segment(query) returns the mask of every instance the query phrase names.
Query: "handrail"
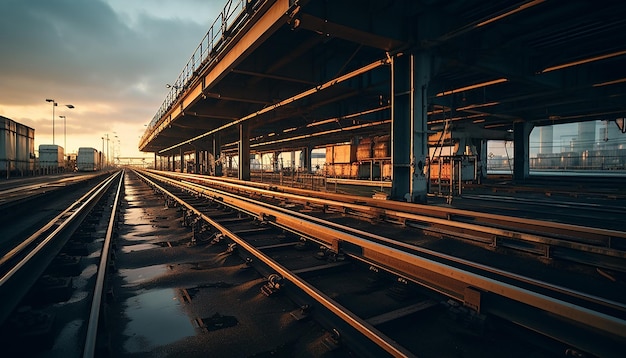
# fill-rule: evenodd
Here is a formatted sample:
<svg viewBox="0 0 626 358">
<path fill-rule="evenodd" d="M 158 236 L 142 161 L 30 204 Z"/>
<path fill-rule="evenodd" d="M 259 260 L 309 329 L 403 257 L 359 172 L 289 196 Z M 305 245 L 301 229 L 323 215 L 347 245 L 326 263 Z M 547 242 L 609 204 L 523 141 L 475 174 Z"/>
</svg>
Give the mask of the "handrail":
<svg viewBox="0 0 626 358">
<path fill-rule="evenodd" d="M 170 89 L 165 99 L 148 125 L 139 143 L 144 142 L 149 132 L 153 131 L 162 117 L 167 113 L 183 93 L 188 87 L 192 79 L 210 62 L 232 37 L 232 35 L 236 33 L 241 29 L 241 25 L 258 1 L 250 0 L 227 0 L 223 9 L 214 21 L 198 45 L 174 82 L 170 85 Z"/>
</svg>

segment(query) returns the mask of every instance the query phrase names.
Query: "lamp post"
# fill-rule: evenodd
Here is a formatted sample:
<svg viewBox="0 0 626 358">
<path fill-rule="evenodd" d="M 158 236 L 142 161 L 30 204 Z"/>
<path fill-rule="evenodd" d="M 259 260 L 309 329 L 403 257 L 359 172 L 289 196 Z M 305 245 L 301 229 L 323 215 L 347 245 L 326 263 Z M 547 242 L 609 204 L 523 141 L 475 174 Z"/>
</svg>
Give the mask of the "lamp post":
<svg viewBox="0 0 626 358">
<path fill-rule="evenodd" d="M 119 154 L 118 149 L 116 149 L 116 142 L 118 144 L 117 148 L 120 148 L 119 147 L 119 138 L 116 134 L 113 143 L 113 165 L 119 165 Z M 118 157 L 117 162 L 116 160 L 116 152 Z"/>
<path fill-rule="evenodd" d="M 64 150 L 67 150 L 66 143 L 66 116 L 62 115 L 64 116 L 59 116 L 59 117 L 64 119 Z M 71 104 L 66 104 L 68 105 L 64 105 L 69 109 L 73 109 L 76 107 Z"/>
<path fill-rule="evenodd" d="M 55 107 L 59 104 L 53 99 L 46 99 L 46 102 L 51 102 L 52 104 L 52 115 L 53 123 L 52 132 L 53 140 L 53 144 L 55 144 Z"/>
<path fill-rule="evenodd" d="M 52 114 L 53 124 L 52 128 L 53 144 L 57 144 L 55 142 L 55 107 L 59 105 L 58 104 L 54 99 L 47 99 L 44 101 L 52 103 Z M 70 109 L 76 108 L 71 104 L 66 104 L 65 106 Z"/>
<path fill-rule="evenodd" d="M 105 134 L 106 140 L 106 166 L 108 169 L 110 159 L 109 158 L 109 137 L 108 133 Z"/>
<path fill-rule="evenodd" d="M 66 145 L 66 135 L 65 137 L 66 132 L 65 127 L 66 129 L 66 116 L 64 115 L 60 115 L 59 118 L 62 118 L 64 123 L 64 150 L 67 150 Z"/>
</svg>

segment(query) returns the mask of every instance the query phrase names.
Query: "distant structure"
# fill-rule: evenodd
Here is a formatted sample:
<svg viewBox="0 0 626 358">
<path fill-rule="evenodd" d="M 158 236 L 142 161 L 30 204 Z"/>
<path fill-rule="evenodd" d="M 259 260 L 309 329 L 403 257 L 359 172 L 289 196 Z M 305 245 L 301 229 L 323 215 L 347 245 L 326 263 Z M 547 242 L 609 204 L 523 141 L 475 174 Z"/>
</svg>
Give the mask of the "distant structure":
<svg viewBox="0 0 626 358">
<path fill-rule="evenodd" d="M 102 155 L 96 148 L 82 147 L 78 149 L 77 162 L 77 171 L 97 171 L 102 169 L 102 163 L 101 161 Z"/>
<path fill-rule="evenodd" d="M 22 176 L 31 174 L 34 170 L 35 157 L 34 144 L 34 129 L 14 121 L 6 117 L 0 116 L 0 177 L 8 177 L 16 175 Z"/>
<path fill-rule="evenodd" d="M 614 121 L 589 121 L 576 123 L 576 134 L 561 136 L 561 141 L 566 138 L 566 142 L 561 144 L 560 152 L 554 153 L 554 128 L 562 125 L 539 127 L 539 135 L 538 151 L 535 158 L 530 158 L 531 169 L 538 170 L 588 170 L 605 171 L 626 170 L 626 134 L 622 133 Z"/>
<path fill-rule="evenodd" d="M 65 163 L 64 148 L 58 145 L 52 144 L 43 144 L 39 146 L 39 168 L 45 173 L 53 173 L 62 172 L 65 167 Z"/>
</svg>

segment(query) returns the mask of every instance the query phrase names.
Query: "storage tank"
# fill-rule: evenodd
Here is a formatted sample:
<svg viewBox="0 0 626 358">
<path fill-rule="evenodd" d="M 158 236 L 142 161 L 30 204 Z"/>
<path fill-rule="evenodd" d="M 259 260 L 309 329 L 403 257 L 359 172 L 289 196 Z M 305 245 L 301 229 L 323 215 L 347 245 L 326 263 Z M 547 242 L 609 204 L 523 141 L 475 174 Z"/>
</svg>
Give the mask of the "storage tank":
<svg viewBox="0 0 626 358">
<path fill-rule="evenodd" d="M 539 154 L 553 154 L 553 126 L 543 126 L 539 128 Z"/>
<path fill-rule="evenodd" d="M 77 160 L 77 167 L 79 171 L 96 171 L 100 169 L 100 156 L 99 152 L 95 148 L 85 147 L 80 147 L 78 151 Z"/>
<path fill-rule="evenodd" d="M 0 171 L 5 175 L 15 170 L 16 150 L 16 122 L 13 121 L 5 117 L 0 117 Z"/>
<path fill-rule="evenodd" d="M 34 129 L 14 121 L 8 118 L 0 116 L 0 171 L 3 176 L 12 172 L 16 172 L 22 174 L 34 169 Z"/>
<path fill-rule="evenodd" d="M 21 124 L 17 123 L 16 130 L 16 169 L 21 172 L 33 170 L 34 168 L 34 129 Z"/>
<path fill-rule="evenodd" d="M 49 169 L 56 170 L 64 167 L 64 148 L 57 145 L 43 144 L 39 146 L 39 164 L 40 168 L 45 169 Z"/>
</svg>

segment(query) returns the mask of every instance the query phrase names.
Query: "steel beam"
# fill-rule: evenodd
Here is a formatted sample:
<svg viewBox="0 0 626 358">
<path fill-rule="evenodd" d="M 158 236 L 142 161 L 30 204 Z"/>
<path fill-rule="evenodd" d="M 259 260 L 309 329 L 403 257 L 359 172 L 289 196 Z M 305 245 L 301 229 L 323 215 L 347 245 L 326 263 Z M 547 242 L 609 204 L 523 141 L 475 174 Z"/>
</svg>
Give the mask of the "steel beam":
<svg viewBox="0 0 626 358">
<path fill-rule="evenodd" d="M 392 66 L 391 80 L 392 122 L 391 138 L 392 146 L 392 186 L 391 195 L 393 199 L 410 202 L 425 203 L 428 191 L 428 180 L 424 173 L 424 168 L 427 164 L 428 152 L 427 113 L 427 87 L 430 80 L 432 62 L 429 52 L 420 52 L 412 54 L 392 57 Z"/>
</svg>

